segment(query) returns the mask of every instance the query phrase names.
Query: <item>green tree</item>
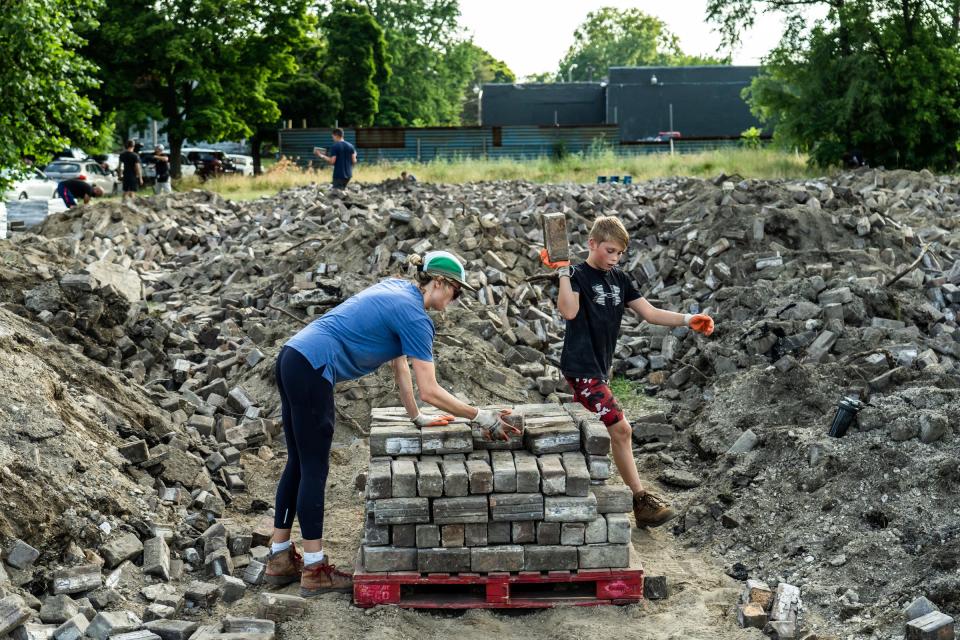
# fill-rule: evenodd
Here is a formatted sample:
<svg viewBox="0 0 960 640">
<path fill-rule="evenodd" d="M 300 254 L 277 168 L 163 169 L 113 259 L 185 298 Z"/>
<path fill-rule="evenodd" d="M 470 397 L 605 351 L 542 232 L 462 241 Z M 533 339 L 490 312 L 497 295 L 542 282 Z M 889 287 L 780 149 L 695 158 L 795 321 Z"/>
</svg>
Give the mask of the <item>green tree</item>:
<svg viewBox="0 0 960 640">
<path fill-rule="evenodd" d="M 342 105 L 338 91 L 330 87 L 322 81 L 325 59 L 324 43 L 315 36 L 308 36 L 296 49 L 296 70 L 272 81 L 268 88 L 268 96 L 277 103 L 280 111 L 280 121 L 274 120 L 260 123 L 250 139 L 255 175 L 261 174 L 261 145 L 266 142 L 278 144 L 278 130 L 288 119 L 296 126 L 322 127 L 333 126 L 341 111 Z"/>
<path fill-rule="evenodd" d="M 95 136 L 93 124 L 96 108 L 87 95 L 95 86 L 94 67 L 77 53 L 84 41 L 72 30 L 71 25 L 93 24 L 97 0 L 11 0 L 4 3 L 4 16 L 0 23 L 0 119 L 0 168 L 17 168 L 23 154 L 31 154 L 43 158 L 70 145 L 89 143 Z M 0 174 L 0 192 L 10 183 L 12 176 Z"/>
<path fill-rule="evenodd" d="M 774 126 L 775 136 L 810 153 L 811 162 L 822 166 L 837 165 L 845 154 L 857 148 L 870 163 L 891 167 L 949 169 L 957 164 L 957 143 L 960 138 L 960 50 L 957 31 L 960 24 L 960 0 L 859 0 L 811 2 L 825 10 L 825 16 L 811 25 L 789 0 L 765 2 L 711 0 L 707 16 L 720 26 L 727 46 L 735 45 L 746 27 L 752 25 L 757 9 L 785 11 L 789 25 L 782 40 L 764 62 L 764 69 L 745 93 L 756 116 Z"/>
<path fill-rule="evenodd" d="M 338 92 L 341 102 L 339 117 L 341 125 L 370 126 L 380 109 L 381 88 L 388 82 L 391 72 L 387 57 L 383 30 L 368 9 L 353 0 L 335 0 L 330 12 L 322 20 L 322 29 L 327 45 L 324 76 L 329 86 Z"/>
<path fill-rule="evenodd" d="M 724 64 L 729 60 L 709 57 L 689 56 L 681 50 L 677 36 L 670 32 L 663 21 L 638 9 L 619 9 L 606 7 L 590 13 L 574 33 L 574 43 L 559 64 L 558 79 L 569 81 L 598 81 L 607 76 L 609 67 L 622 66 L 662 66 Z"/>
<path fill-rule="evenodd" d="M 516 76 L 506 63 L 493 57 L 489 52 L 471 42 L 466 45 L 470 59 L 473 76 L 468 84 L 464 95 L 461 116 L 461 125 L 480 125 L 480 96 L 483 84 L 492 83 L 511 83 L 516 82 Z"/>
<path fill-rule="evenodd" d="M 291 44 L 301 40 L 307 24 L 307 0 L 275 0 L 264 4 L 242 0 L 203 0 L 159 3 L 148 0 L 106 0 L 99 17 L 101 28 L 87 32 L 89 57 L 101 67 L 102 104 L 111 104 L 118 114 L 118 120 L 125 124 L 144 122 L 148 118 L 161 119 L 170 143 L 173 176 L 179 176 L 179 153 L 184 140 L 218 140 L 250 137 L 259 123 L 279 120 L 280 113 L 275 100 L 268 95 L 271 81 L 293 71 L 295 64 Z"/>
<path fill-rule="evenodd" d="M 391 77 L 382 89 L 380 110 L 375 123 L 382 126 L 431 126 L 459 124 L 465 92 L 473 76 L 472 45 L 462 39 L 458 19 L 460 14 L 458 0 L 364 0 L 378 22 L 384 28 L 392 71 Z"/>
</svg>

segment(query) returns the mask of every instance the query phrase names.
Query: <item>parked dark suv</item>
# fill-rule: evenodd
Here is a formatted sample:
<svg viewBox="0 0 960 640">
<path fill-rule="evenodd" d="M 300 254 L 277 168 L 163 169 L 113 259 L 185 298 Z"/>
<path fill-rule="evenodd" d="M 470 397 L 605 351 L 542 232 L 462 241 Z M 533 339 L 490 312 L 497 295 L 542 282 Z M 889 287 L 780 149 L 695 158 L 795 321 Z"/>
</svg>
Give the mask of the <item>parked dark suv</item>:
<svg viewBox="0 0 960 640">
<path fill-rule="evenodd" d="M 233 162 L 228 158 L 224 152 L 212 149 L 187 148 L 182 150 L 189 162 L 196 167 L 196 173 L 202 180 L 223 175 L 236 173 L 237 169 Z"/>
</svg>

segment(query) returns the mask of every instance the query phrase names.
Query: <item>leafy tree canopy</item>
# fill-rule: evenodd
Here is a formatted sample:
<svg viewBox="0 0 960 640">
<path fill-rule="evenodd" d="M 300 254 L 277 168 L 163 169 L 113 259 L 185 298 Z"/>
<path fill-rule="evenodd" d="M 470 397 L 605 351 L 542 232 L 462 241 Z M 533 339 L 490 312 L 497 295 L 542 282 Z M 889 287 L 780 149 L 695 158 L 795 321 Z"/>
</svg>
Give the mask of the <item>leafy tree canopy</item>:
<svg viewBox="0 0 960 640">
<path fill-rule="evenodd" d="M 557 79 L 571 81 L 599 81 L 606 77 L 610 67 L 621 66 L 661 66 L 725 64 L 728 60 L 709 57 L 689 56 L 682 51 L 677 36 L 671 33 L 663 21 L 638 9 L 620 9 L 605 7 L 587 14 L 585 21 L 574 32 L 574 43 L 560 62 Z"/>
<path fill-rule="evenodd" d="M 275 101 L 268 94 L 270 82 L 296 68 L 290 45 L 301 40 L 308 25 L 306 0 L 274 0 L 260 4 L 241 0 L 197 0 L 191 3 L 144 0 L 106 0 L 99 16 L 101 28 L 88 32 L 87 54 L 101 69 L 101 104 L 110 105 L 118 112 L 120 122 L 127 124 L 141 123 L 149 117 L 162 121 L 170 142 L 174 175 L 179 175 L 179 150 L 184 139 L 203 140 L 238 139 L 250 136 L 258 123 L 279 120 L 280 114 Z"/>
<path fill-rule="evenodd" d="M 82 24 L 95 25 L 96 0 L 12 0 L 4 3 L 4 16 L 0 23 L 0 116 L 0 169 L 17 169 L 23 155 L 34 155 L 41 159 L 70 145 L 81 145 L 93 142 L 97 133 L 92 123 L 97 111 L 88 94 L 96 87 L 95 67 L 77 54 L 84 41 L 71 27 Z M 11 182 L 12 175 L 0 173 L 0 192 Z"/>
<path fill-rule="evenodd" d="M 838 164 L 844 155 L 858 150 L 870 164 L 891 167 L 949 169 L 957 164 L 957 145 L 960 140 L 960 50 L 957 31 L 960 24 L 960 0 L 826 0 L 801 3 L 788 1 L 711 0 L 707 16 L 718 25 L 728 46 L 736 45 L 746 28 L 752 25 L 758 11 L 781 11 L 786 14 L 788 27 L 780 44 L 767 56 L 763 72 L 746 92 L 755 115 L 774 126 L 775 136 L 810 153 L 812 162 L 824 166 Z M 809 25 L 799 8 L 800 4 L 825 9 L 825 17 Z"/>
<path fill-rule="evenodd" d="M 380 111 L 374 123 L 380 126 L 430 126 L 459 124 L 465 92 L 473 74 L 472 46 L 463 40 L 458 22 L 460 13 L 458 0 L 363 0 L 385 32 L 388 53 L 393 73 L 382 89 Z"/>
<path fill-rule="evenodd" d="M 328 85 L 339 93 L 341 103 L 339 117 L 340 125 L 370 126 L 380 109 L 381 89 L 389 81 L 391 73 L 383 30 L 367 7 L 353 0 L 336 0 L 322 22 L 322 29 L 326 45 L 326 58 L 324 75 Z"/>
</svg>

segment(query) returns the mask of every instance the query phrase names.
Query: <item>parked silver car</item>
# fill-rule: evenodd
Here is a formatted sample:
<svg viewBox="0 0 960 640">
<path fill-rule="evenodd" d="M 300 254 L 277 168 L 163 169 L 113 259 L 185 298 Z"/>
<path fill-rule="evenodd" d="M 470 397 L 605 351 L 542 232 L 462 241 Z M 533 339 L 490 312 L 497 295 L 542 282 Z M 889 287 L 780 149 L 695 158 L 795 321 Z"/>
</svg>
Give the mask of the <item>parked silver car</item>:
<svg viewBox="0 0 960 640">
<path fill-rule="evenodd" d="M 100 186 L 106 194 L 117 195 L 120 190 L 120 184 L 115 174 L 108 169 L 104 169 L 98 162 L 90 158 L 82 160 L 56 160 L 48 164 L 44 171 L 48 177 L 57 182 L 70 179 L 78 179 L 83 180 L 95 186 Z"/>
<path fill-rule="evenodd" d="M 22 200 L 35 199 L 48 200 L 54 197 L 57 183 L 49 178 L 40 170 L 32 167 L 27 169 L 25 174 L 18 176 L 17 180 L 11 184 L 3 195 L 3 200 Z M 0 173 L 4 177 L 11 177 L 13 172 L 4 168 Z"/>
</svg>

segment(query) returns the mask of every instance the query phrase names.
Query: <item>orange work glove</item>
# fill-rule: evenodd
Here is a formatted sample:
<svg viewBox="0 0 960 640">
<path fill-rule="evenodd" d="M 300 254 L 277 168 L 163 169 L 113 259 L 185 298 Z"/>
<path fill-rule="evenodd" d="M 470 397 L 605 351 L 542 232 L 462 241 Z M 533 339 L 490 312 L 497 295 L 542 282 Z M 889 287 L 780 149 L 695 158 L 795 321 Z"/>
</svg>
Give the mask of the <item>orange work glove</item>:
<svg viewBox="0 0 960 640">
<path fill-rule="evenodd" d="M 710 336 L 714 330 L 714 320 L 709 315 L 703 314 L 695 314 L 689 320 L 688 325 L 691 329 L 704 335 L 705 336 Z"/>
<path fill-rule="evenodd" d="M 422 428 L 425 427 L 446 426 L 454 421 L 455 417 L 451 415 L 429 416 L 421 413 L 412 420 L 415 425 Z"/>
<path fill-rule="evenodd" d="M 546 248 L 540 249 L 540 254 L 541 260 L 545 266 L 552 269 L 556 269 L 562 267 L 570 267 L 570 260 L 563 261 L 559 261 L 551 262 L 548 255 Z"/>
</svg>

